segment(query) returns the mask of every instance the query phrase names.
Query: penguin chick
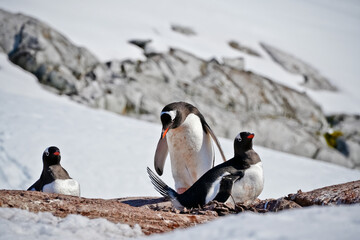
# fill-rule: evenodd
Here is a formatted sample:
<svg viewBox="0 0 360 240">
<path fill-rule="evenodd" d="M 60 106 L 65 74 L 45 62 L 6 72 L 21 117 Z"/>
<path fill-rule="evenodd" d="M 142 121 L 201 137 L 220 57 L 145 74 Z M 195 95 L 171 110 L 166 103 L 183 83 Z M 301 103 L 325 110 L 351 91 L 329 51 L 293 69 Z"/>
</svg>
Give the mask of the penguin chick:
<svg viewBox="0 0 360 240">
<path fill-rule="evenodd" d="M 39 191 L 51 193 L 56 193 L 63 194 L 67 195 L 80 196 L 80 187 L 79 183 L 70 177 L 68 173 L 60 164 L 61 156 L 60 151 L 56 146 L 52 146 L 45 149 L 42 157 L 43 161 L 43 169 L 40 178 L 31 186 L 26 190 L 35 191 Z"/>
</svg>

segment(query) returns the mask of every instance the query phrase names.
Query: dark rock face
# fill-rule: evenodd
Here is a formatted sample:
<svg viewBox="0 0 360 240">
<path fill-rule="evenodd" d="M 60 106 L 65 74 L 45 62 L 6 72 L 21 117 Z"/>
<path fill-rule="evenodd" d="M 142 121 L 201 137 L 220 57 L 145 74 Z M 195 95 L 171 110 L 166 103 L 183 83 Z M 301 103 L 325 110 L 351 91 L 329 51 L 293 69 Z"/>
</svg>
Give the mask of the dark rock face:
<svg viewBox="0 0 360 240">
<path fill-rule="evenodd" d="M 96 108 L 101 108 L 118 113 L 154 122 L 159 122 L 159 113 L 166 104 L 176 101 L 187 101 L 198 107 L 218 136 L 232 139 L 241 130 L 256 132 L 256 144 L 279 150 L 339 164 L 349 167 L 354 167 L 354 161 L 327 145 L 323 135 L 328 130 L 328 124 L 322 110 L 305 94 L 286 87 L 260 75 L 244 70 L 244 58 L 226 59 L 220 64 L 216 59 L 204 60 L 178 49 L 171 49 L 167 52 L 159 53 L 152 51 L 149 40 L 144 41 L 138 40 L 131 42 L 144 49 L 146 61 L 110 61 L 102 64 L 86 49 L 77 47 L 62 35 L 38 20 L 19 14 L 13 14 L 0 10 L 0 49 L 7 53 L 11 61 L 36 75 L 40 82 L 48 86 L 50 90 L 69 95 L 73 100 Z M 322 78 L 307 65 L 299 74 L 306 74 L 313 78 Z M 289 59 L 289 65 L 303 64 L 277 53 L 277 59 Z M 353 148 L 356 155 L 360 152 L 359 148 Z M 267 47 L 274 56 L 274 49 Z"/>
</svg>

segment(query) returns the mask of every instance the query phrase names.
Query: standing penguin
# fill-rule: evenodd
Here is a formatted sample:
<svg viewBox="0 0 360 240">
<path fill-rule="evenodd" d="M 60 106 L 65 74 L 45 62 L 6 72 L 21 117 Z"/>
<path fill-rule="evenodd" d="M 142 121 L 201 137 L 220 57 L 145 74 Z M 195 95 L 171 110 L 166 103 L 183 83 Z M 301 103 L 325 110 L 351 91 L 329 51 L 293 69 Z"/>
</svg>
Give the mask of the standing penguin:
<svg viewBox="0 0 360 240">
<path fill-rule="evenodd" d="M 67 172 L 60 164 L 61 157 L 59 148 L 53 146 L 46 148 L 42 156 L 43 162 L 43 169 L 39 180 L 38 180 L 31 186 L 26 190 L 35 191 L 39 191 L 51 193 L 56 193 L 63 194 L 67 195 L 80 196 L 80 186 L 78 182 L 71 178 Z"/>
<path fill-rule="evenodd" d="M 217 138 L 205 120 L 204 116 L 200 113 L 198 109 L 189 103 L 181 102 L 175 102 L 165 106 L 161 112 L 162 131 L 161 136 L 156 149 L 154 160 L 155 171 L 161 176 L 162 174 L 166 158 L 169 152 L 170 154 L 172 173 L 175 183 L 175 187 L 178 193 L 182 193 L 187 189 L 207 171 L 214 166 L 215 155 L 211 140 L 211 136 L 218 147 L 224 161 L 226 161 L 224 154 Z"/>
<path fill-rule="evenodd" d="M 216 166 L 208 171 L 202 176 L 187 190 L 183 193 L 179 194 L 169 187 L 148 168 L 147 169 L 150 178 L 156 190 L 163 196 L 170 198 L 176 208 L 186 207 L 188 208 L 202 206 L 210 201 L 215 200 L 222 202 L 230 201 L 230 194 L 236 203 L 246 203 L 254 200 L 259 196 L 263 189 L 264 182 L 262 165 L 259 155 L 252 149 L 252 141 L 254 134 L 246 132 L 240 132 L 234 140 L 234 157 L 227 161 L 221 164 Z"/>
</svg>

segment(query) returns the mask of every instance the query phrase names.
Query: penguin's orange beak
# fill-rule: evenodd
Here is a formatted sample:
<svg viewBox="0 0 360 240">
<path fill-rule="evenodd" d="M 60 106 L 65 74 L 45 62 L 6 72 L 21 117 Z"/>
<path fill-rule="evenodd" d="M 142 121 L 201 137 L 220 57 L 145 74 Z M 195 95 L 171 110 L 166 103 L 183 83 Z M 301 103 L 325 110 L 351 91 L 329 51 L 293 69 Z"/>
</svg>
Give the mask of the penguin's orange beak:
<svg viewBox="0 0 360 240">
<path fill-rule="evenodd" d="M 167 129 L 163 130 L 162 137 L 162 139 L 165 137 L 169 129 L 169 126 Z"/>
<path fill-rule="evenodd" d="M 55 152 L 54 154 L 55 156 L 59 156 L 60 154 L 60 152 Z"/>
<path fill-rule="evenodd" d="M 253 133 L 251 134 L 246 138 L 250 139 L 254 138 L 254 134 Z"/>
</svg>

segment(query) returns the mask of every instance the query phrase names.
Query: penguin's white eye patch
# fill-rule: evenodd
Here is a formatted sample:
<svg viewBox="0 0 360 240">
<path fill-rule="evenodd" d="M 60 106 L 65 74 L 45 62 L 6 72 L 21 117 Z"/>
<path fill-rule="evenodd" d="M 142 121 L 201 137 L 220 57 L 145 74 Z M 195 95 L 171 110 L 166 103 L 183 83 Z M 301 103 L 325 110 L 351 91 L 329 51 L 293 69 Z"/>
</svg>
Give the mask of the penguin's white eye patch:
<svg viewBox="0 0 360 240">
<path fill-rule="evenodd" d="M 46 148 L 44 152 L 46 155 L 47 156 L 49 156 L 49 148 Z"/>
<path fill-rule="evenodd" d="M 160 116 L 163 116 L 161 115 L 166 114 L 170 116 L 172 121 L 174 121 L 174 120 L 176 116 L 176 110 L 171 110 L 173 111 L 165 111 L 161 112 Z"/>
<path fill-rule="evenodd" d="M 240 142 L 242 141 L 242 139 L 239 133 L 236 137 L 236 140 Z"/>
</svg>

